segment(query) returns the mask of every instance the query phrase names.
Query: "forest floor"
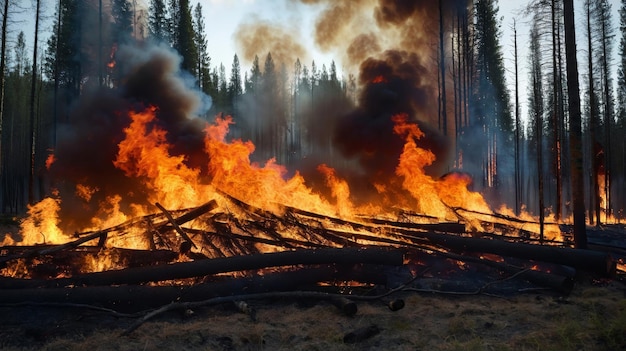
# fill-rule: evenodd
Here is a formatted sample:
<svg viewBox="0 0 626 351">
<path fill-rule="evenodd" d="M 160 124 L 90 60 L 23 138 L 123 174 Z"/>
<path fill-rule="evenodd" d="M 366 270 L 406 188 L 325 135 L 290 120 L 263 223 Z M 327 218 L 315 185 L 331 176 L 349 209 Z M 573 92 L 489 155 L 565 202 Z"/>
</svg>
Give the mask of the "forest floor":
<svg viewBox="0 0 626 351">
<path fill-rule="evenodd" d="M 547 292 L 519 293 L 512 296 L 427 294 L 407 291 L 393 295 L 405 299 L 405 308 L 394 312 L 381 302 L 360 302 L 356 315 L 349 317 L 327 302 L 294 300 L 262 300 L 249 302 L 256 312 L 256 318 L 238 311 L 233 303 L 178 312 L 173 310 L 145 322 L 127 336 L 120 335 L 136 322 L 136 318 L 121 318 L 105 312 L 67 306 L 0 306 L 0 350 L 291 350 L 579 350 L 626 350 L 626 284 L 621 280 L 600 281 L 580 277 L 571 294 L 560 295 Z M 361 332 L 365 334 L 361 341 L 350 339 Z"/>
</svg>

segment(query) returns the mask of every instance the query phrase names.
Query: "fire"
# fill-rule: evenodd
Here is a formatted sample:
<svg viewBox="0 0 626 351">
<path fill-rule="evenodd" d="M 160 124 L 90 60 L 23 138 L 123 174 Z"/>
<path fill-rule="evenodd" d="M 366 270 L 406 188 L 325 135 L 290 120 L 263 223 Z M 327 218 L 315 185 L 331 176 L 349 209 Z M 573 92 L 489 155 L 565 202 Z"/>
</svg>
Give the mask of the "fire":
<svg viewBox="0 0 626 351">
<path fill-rule="evenodd" d="M 188 168 L 184 163 L 186 157 L 170 155 L 170 146 L 166 140 L 166 131 L 154 125 L 157 109 L 156 107 L 150 107 L 140 112 L 129 112 L 132 122 L 124 131 L 127 138 L 119 143 L 119 151 L 117 157 L 113 162 L 115 166 L 125 172 L 126 176 L 139 178 L 149 190 L 151 204 L 158 202 L 169 208 L 181 208 L 198 206 L 206 196 L 201 196 L 208 191 L 207 187 L 200 184 L 199 179 L 199 170 Z"/>
<path fill-rule="evenodd" d="M 116 61 L 115 57 L 118 49 L 117 44 L 114 44 L 111 49 L 111 51 L 109 57 L 109 63 L 108 61 L 107 66 L 110 70 L 111 69 L 115 68 L 116 62 Z"/>
<path fill-rule="evenodd" d="M 55 161 L 55 157 L 53 153 L 49 154 L 45 162 L 45 168 L 49 170 L 52 165 Z"/>
<path fill-rule="evenodd" d="M 123 130 L 125 137 L 118 145 L 118 151 L 112 163 L 130 179 L 138 180 L 146 188 L 147 202 L 133 203 L 126 194 L 108 194 L 104 197 L 94 195 L 102 191 L 98 186 L 75 185 L 75 196 L 87 204 L 98 198 L 101 202 L 89 228 L 76 228 L 76 230 L 97 231 L 123 223 L 133 218 L 157 212 L 155 202 L 171 210 L 195 207 L 212 200 L 223 201 L 226 193 L 249 204 L 279 214 L 288 206 L 324 215 L 358 221 L 361 214 L 393 216 L 392 208 L 399 202 L 389 203 L 389 193 L 401 194 L 397 186 L 402 186 L 404 192 L 415 200 L 416 207 L 408 210 L 445 220 L 459 220 L 454 211 L 459 208 L 488 214 L 492 212 L 480 194 L 469 190 L 472 178 L 463 174 L 454 174 L 438 179 L 426 174 L 424 169 L 435 161 L 435 154 L 418 146 L 418 140 L 425 135 L 416 124 L 408 121 L 408 116 L 404 114 L 393 116 L 395 134 L 404 140 L 404 146 L 398 161 L 394 176 L 387 183 L 379 182 L 372 184 L 380 196 L 366 205 L 355 205 L 351 197 L 350 185 L 336 170 L 324 164 L 319 165 L 317 169 L 324 177 L 332 198 L 328 199 L 308 186 L 300 173 L 287 177 L 287 169 L 271 159 L 262 165 L 251 162 L 250 157 L 256 148 L 252 142 L 238 139 L 227 141 L 229 126 L 234 123 L 231 117 L 216 117 L 213 124 L 207 123 L 204 130 L 204 154 L 207 166 L 205 171 L 188 166 L 186 155 L 172 155 L 173 146 L 168 143 L 167 133 L 158 122 L 159 107 L 152 106 L 139 111 L 129 111 L 130 122 Z M 54 243 L 69 241 L 58 227 L 61 199 L 50 197 L 29 208 L 29 216 L 22 224 L 23 244 Z M 107 239 L 106 246 L 149 249 L 151 242 L 142 229 L 135 233 Z M 105 265 L 114 266 L 112 262 L 86 262 L 91 268 L 101 270 Z M 95 260 L 108 259 L 104 253 Z M 381 208 L 384 203 L 389 210 Z"/>
<path fill-rule="evenodd" d="M 372 81 L 372 83 L 377 84 L 382 83 L 386 83 L 387 81 L 387 80 L 384 76 L 380 75 L 377 75 Z"/>
<path fill-rule="evenodd" d="M 329 167 L 324 164 L 320 164 L 317 169 L 325 175 L 327 184 L 331 189 L 333 198 L 335 198 L 337 203 L 337 208 L 339 216 L 346 216 L 353 213 L 353 207 L 351 202 L 349 198 L 350 196 L 350 191 L 348 183 L 344 180 L 338 178 L 334 169 Z"/>
<path fill-rule="evenodd" d="M 233 122 L 231 117 L 221 118 L 217 116 L 215 124 L 206 126 L 205 150 L 209 157 L 209 167 L 212 178 L 212 185 L 216 188 L 226 192 L 255 206 L 280 212 L 279 204 L 295 207 L 304 208 L 321 213 L 333 215 L 337 212 L 331 204 L 305 185 L 304 178 L 298 173 L 288 179 L 284 179 L 286 168 L 277 164 L 273 158 L 263 166 L 251 163 L 250 156 L 254 150 L 254 146 L 250 141 L 234 140 L 229 143 L 225 142 L 225 138 L 228 133 L 229 127 Z"/>
<path fill-rule="evenodd" d="M 404 137 L 406 141 L 395 174 L 404 178 L 403 187 L 418 201 L 418 210 L 424 213 L 441 218 L 447 218 L 451 213 L 451 208 L 458 207 L 491 214 L 490 208 L 480 194 L 468 190 L 468 186 L 471 181 L 467 176 L 452 176 L 446 177 L 441 180 L 436 180 L 425 173 L 424 169 L 435 161 L 435 156 L 430 150 L 426 150 L 417 146 L 416 141 L 423 137 L 423 133 L 416 124 L 407 122 L 408 115 L 403 114 L 392 117 L 395 124 L 394 133 Z"/>
<path fill-rule="evenodd" d="M 23 245 L 48 244 L 55 244 L 62 243 L 69 240 L 58 227 L 58 213 L 60 209 L 60 200 L 51 198 L 46 198 L 38 203 L 28 207 L 28 216 L 21 224 L 21 232 L 24 239 L 19 243 Z"/>
</svg>

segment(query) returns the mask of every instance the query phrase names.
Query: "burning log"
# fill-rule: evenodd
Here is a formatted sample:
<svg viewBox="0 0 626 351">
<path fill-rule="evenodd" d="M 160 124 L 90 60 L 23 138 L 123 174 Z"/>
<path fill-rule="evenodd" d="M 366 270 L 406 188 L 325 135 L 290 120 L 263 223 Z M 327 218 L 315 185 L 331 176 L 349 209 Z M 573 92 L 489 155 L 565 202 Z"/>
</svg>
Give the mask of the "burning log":
<svg viewBox="0 0 626 351">
<path fill-rule="evenodd" d="M 59 251 L 52 255 L 42 255 L 35 258 L 24 258 L 24 265 L 28 267 L 28 273 L 29 279 L 19 279 L 0 277 L 0 288 L 16 288 L 31 287 L 34 282 L 50 279 L 61 276 L 76 275 L 95 269 L 112 269 L 112 267 L 137 267 L 164 264 L 173 262 L 179 257 L 178 253 L 168 250 L 146 250 L 119 248 L 109 248 L 105 249 L 97 246 L 82 246 L 76 249 Z M 19 253 L 25 250 L 32 251 L 31 247 L 14 247 L 2 247 L 3 251 L 14 251 Z"/>
<path fill-rule="evenodd" d="M 363 221 L 363 222 L 376 225 L 383 225 L 387 227 L 391 227 L 406 228 L 415 230 L 444 232 L 449 233 L 465 233 L 465 224 L 452 222 L 428 223 L 399 222 L 382 219 L 364 217 L 359 219 Z M 363 229 L 370 230 L 375 227 L 362 223 L 358 223 L 353 221 L 349 221 L 312 212 L 291 207 L 285 207 L 291 212 L 300 215 L 312 218 L 328 220 L 335 224 L 349 226 L 355 229 Z"/>
<path fill-rule="evenodd" d="M 175 221 L 171 215 L 162 205 L 157 202 L 155 205 L 156 206 L 162 211 L 168 220 L 171 225 L 173 226 L 177 233 L 181 235 L 181 237 L 182 237 L 195 248 L 198 248 L 195 244 L 187 234 L 180 228 L 179 224 Z"/>
<path fill-rule="evenodd" d="M 6 278 L 0 280 L 0 300 L 4 304 L 12 304 L 32 302 L 56 304 L 61 303 L 86 304 L 104 306 L 126 311 L 138 311 L 163 305 L 175 301 L 199 301 L 220 296 L 232 296 L 279 291 L 291 291 L 300 289 L 311 290 L 320 290 L 319 283 L 324 282 L 331 282 L 352 281 L 367 284 L 386 285 L 387 276 L 381 276 L 377 273 L 371 273 L 377 270 L 370 266 L 355 266 L 345 267 L 330 265 L 313 268 L 303 268 L 293 271 L 269 273 L 249 277 L 225 279 L 192 285 L 180 286 L 156 286 L 138 285 L 104 286 L 49 287 L 44 289 L 26 285 L 16 286 L 16 282 L 29 282 L 25 280 L 21 280 Z M 12 285 L 7 282 L 12 280 Z"/>
<path fill-rule="evenodd" d="M 426 238 L 432 243 L 451 250 L 463 252 L 493 253 L 500 255 L 534 260 L 555 263 L 573 267 L 577 269 L 588 271 L 607 277 L 614 276 L 616 269 L 616 263 L 609 254 L 590 250 L 575 249 L 551 246 L 546 246 L 486 239 L 467 237 L 462 237 L 453 235 L 434 233 L 423 233 L 422 237 Z"/>
<path fill-rule="evenodd" d="M 192 220 L 196 219 L 204 214 L 209 212 L 218 207 L 216 200 L 212 200 L 200 206 L 189 211 L 177 218 L 172 220 L 169 220 L 168 223 L 179 226 Z M 161 234 L 171 229 L 170 227 L 165 224 L 163 224 L 156 229 Z M 155 205 L 161 209 L 160 204 Z M 163 213 L 169 213 L 167 210 Z"/>
<path fill-rule="evenodd" d="M 221 273 L 250 270 L 282 266 L 326 264 L 350 264 L 363 263 L 400 266 L 403 262 L 404 250 L 393 250 L 385 248 L 353 249 L 343 249 L 327 248 L 316 250 L 302 250 L 221 258 L 144 267 L 130 268 L 119 270 L 90 273 L 67 278 L 52 279 L 45 281 L 24 281 L 25 286 L 60 286 L 82 286 L 132 284 L 201 277 Z"/>
<path fill-rule="evenodd" d="M 53 247 L 48 246 L 42 249 L 40 248 L 34 248 L 30 250 L 24 251 L 19 254 L 10 255 L 0 258 L 0 265 L 5 265 L 9 261 L 21 258 L 32 258 L 53 253 L 71 248 L 74 248 L 82 244 L 95 239 L 100 238 L 107 235 L 107 230 L 95 232 L 80 238 L 74 241 L 70 242 L 61 245 L 51 246 Z"/>
</svg>

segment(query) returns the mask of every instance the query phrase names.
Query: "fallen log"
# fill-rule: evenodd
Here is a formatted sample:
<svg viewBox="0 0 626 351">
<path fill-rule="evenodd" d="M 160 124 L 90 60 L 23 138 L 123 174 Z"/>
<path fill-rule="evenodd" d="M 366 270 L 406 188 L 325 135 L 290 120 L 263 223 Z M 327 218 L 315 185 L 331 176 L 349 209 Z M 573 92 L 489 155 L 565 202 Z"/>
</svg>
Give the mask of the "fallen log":
<svg viewBox="0 0 626 351">
<path fill-rule="evenodd" d="M 363 217 L 359 219 L 367 224 L 355 222 L 316 213 L 292 207 L 285 207 L 293 213 L 304 216 L 317 219 L 328 220 L 339 225 L 346 225 L 356 229 L 363 229 L 370 230 L 375 229 L 369 224 L 382 225 L 392 227 L 404 228 L 416 230 L 423 230 L 453 233 L 465 233 L 465 224 L 456 222 L 425 223 L 400 222 L 381 219 Z"/>
<path fill-rule="evenodd" d="M 321 282 L 353 281 L 365 284 L 376 284 L 385 285 L 386 277 L 375 274 L 370 274 L 372 266 L 353 266 L 349 269 L 332 265 L 312 268 L 303 268 L 293 271 L 270 273 L 242 278 L 230 278 L 187 286 L 158 286 L 136 285 L 110 286 L 64 287 L 9 289 L 0 289 L 0 300 L 2 305 L 7 305 L 31 302 L 55 304 L 60 303 L 85 304 L 114 308 L 120 311 L 134 312 L 156 307 L 175 301 L 187 302 L 204 300 L 211 297 L 237 295 L 278 291 L 291 291 L 300 289 L 313 290 Z"/>
<path fill-rule="evenodd" d="M 35 248 L 31 250 L 22 252 L 21 254 L 11 255 L 0 258 L 0 265 L 5 266 L 7 262 L 17 259 L 24 258 L 33 258 L 38 256 L 45 255 L 75 247 L 87 242 L 107 235 L 107 230 L 95 232 L 70 242 L 64 244 L 51 246 L 47 246 L 43 249 L 39 248 Z"/>
<path fill-rule="evenodd" d="M 467 252 L 490 253 L 506 256 L 549 262 L 569 266 L 581 270 L 592 272 L 607 277 L 614 276 L 616 272 L 616 263 L 610 255 L 606 253 L 589 250 L 530 244 L 510 242 L 505 241 L 470 237 L 464 237 L 453 235 L 429 232 L 425 233 L 420 233 L 418 237 L 415 232 L 409 231 L 405 232 L 407 238 L 413 237 L 421 242 L 425 237 L 430 243 L 458 252 Z"/>
<path fill-rule="evenodd" d="M 167 231 L 173 228 L 167 224 L 174 224 L 179 226 L 197 218 L 206 213 L 209 212 L 218 207 L 216 200 L 212 200 L 208 202 L 191 210 L 184 214 L 174 219 L 173 218 L 173 223 L 169 221 L 156 228 L 157 231 L 162 234 Z"/>
<path fill-rule="evenodd" d="M 120 248 L 105 249 L 95 246 L 82 246 L 76 249 L 57 252 L 53 255 L 39 256 L 35 259 L 25 258 L 24 264 L 28 266 L 28 271 L 23 273 L 28 275 L 29 279 L 14 279 L 0 276 L 0 288 L 8 289 L 29 287 L 32 282 L 50 279 L 61 276 L 73 276 L 90 271 L 108 269 L 105 267 L 117 267 L 117 269 L 135 267 L 148 266 L 171 263 L 179 257 L 178 253 L 168 250 L 144 250 Z M 19 247 L 3 247 L 4 250 L 16 250 L 21 251 Z"/>
<path fill-rule="evenodd" d="M 42 281 L 23 282 L 23 286 L 29 286 L 59 287 L 68 286 L 88 286 L 134 284 L 202 277 L 222 273 L 251 270 L 282 266 L 325 264 L 351 264 L 362 263 L 399 266 L 403 264 L 404 250 L 381 248 L 348 248 L 344 249 L 334 248 L 326 248 L 314 250 L 300 250 L 212 259 L 124 269 L 78 275 L 73 277 L 53 279 Z"/>
</svg>

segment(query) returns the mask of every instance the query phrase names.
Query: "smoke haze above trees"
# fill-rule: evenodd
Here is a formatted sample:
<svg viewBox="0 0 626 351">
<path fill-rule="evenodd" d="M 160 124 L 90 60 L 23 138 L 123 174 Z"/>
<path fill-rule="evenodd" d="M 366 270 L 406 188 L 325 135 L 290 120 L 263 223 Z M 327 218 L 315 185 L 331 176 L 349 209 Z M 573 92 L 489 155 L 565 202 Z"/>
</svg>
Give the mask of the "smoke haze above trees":
<svg viewBox="0 0 626 351">
<path fill-rule="evenodd" d="M 316 168 L 321 162 L 329 165 L 358 189 L 352 196 L 367 198 L 378 191 L 373 184 L 394 174 L 394 166 L 402 150 L 402 140 L 393 134 L 392 115 L 405 114 L 427 134 L 419 144 L 435 153 L 437 161 L 427 169 L 434 178 L 450 172 L 466 172 L 474 178 L 474 188 L 484 193 L 495 205 L 506 204 L 517 209 L 522 202 L 534 213 L 540 212 L 536 186 L 540 179 L 546 183 L 545 207 L 568 215 L 568 174 L 556 175 L 568 162 L 566 146 L 556 152 L 568 135 L 549 114 L 566 101 L 550 98 L 561 95 L 546 90 L 555 82 L 546 71 L 536 77 L 545 84 L 538 85 L 547 97 L 536 110 L 547 124 L 516 139 L 514 117 L 520 107 L 511 105 L 515 93 L 527 102 L 530 91 L 511 91 L 511 75 L 506 72 L 507 41 L 513 40 L 502 35 L 503 24 L 496 1 L 414 1 L 368 0 L 359 1 L 293 0 L 278 3 L 280 21 L 270 20 L 263 14 L 244 18 L 231 39 L 238 47 L 232 52 L 213 48 L 207 33 L 221 32 L 219 22 L 207 22 L 203 15 L 215 5 L 192 1 L 150 0 L 142 7 L 131 1 L 118 0 L 88 1 L 59 0 L 61 12 L 47 8 L 48 21 L 54 22 L 46 43 L 40 46 L 44 56 L 38 101 L 36 173 L 42 177 L 36 191 L 40 197 L 47 192 L 45 163 L 51 151 L 73 139 L 62 133 L 75 129 L 74 136 L 81 134 L 76 114 L 85 114 L 86 100 L 101 111 L 92 115 L 115 119 L 114 108 L 90 99 L 94 91 L 121 101 L 126 108 L 151 100 L 151 88 L 158 86 L 158 75 L 138 79 L 132 69 L 154 72 L 146 60 L 147 67 L 137 68 L 129 58 L 125 45 L 154 53 L 152 46 L 174 49 L 180 56 L 178 76 L 186 87 L 198 89 L 191 109 L 185 101 L 161 109 L 162 117 L 183 115 L 211 120 L 220 113 L 234 116 L 231 136 L 255 142 L 254 161 L 263 163 L 272 158 L 292 172 L 301 171 L 313 186 L 324 181 Z M 17 211 L 25 206 L 18 186 L 13 185 L 28 166 L 17 161 L 2 148 L 4 160 L 11 160 L 20 170 L 4 169 L 4 211 Z M 623 148 L 615 139 L 604 141 L 608 125 L 600 118 L 598 141 L 611 150 L 609 167 L 613 172 L 603 189 L 610 194 L 619 194 L 624 176 L 618 172 Z M 197 143 L 194 123 L 166 123 L 175 141 L 177 154 L 188 155 L 187 165 L 201 167 L 192 150 Z M 19 97 L 8 94 L 3 121 L 3 131 L 11 130 L 20 119 Z M 29 73 L 10 62 L 6 82 L 20 90 Z M 513 142 L 521 143 L 521 180 L 515 176 Z M 15 145 L 17 134 L 2 133 L 2 145 Z M 310 43 L 331 58 L 323 61 L 310 51 Z M 545 130 L 551 134 L 536 149 L 537 135 Z M 615 209 L 624 208 L 623 200 L 611 195 Z M 610 103 L 610 90 L 606 87 L 601 102 Z M 523 185 L 524 191 L 514 194 L 505 190 Z M 599 214 L 597 199 L 586 200 Z M 55 143 L 51 130 L 58 130 L 59 144 Z M 594 20 L 594 29 L 609 20 Z M 531 22 L 532 10 L 521 16 Z M 298 27 L 310 22 L 311 32 Z M 621 116 L 613 126 L 623 128 Z M 300 11 L 311 11 L 306 20 Z M 604 82 L 610 74 L 600 72 Z M 214 59 L 227 54 L 228 60 Z M 537 61 L 551 61 L 546 56 Z M 558 142 L 550 137 L 559 134 Z M 547 155 L 538 161 L 536 155 Z"/>
</svg>

